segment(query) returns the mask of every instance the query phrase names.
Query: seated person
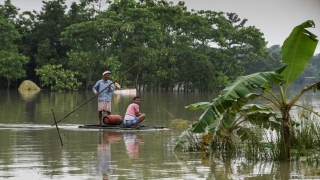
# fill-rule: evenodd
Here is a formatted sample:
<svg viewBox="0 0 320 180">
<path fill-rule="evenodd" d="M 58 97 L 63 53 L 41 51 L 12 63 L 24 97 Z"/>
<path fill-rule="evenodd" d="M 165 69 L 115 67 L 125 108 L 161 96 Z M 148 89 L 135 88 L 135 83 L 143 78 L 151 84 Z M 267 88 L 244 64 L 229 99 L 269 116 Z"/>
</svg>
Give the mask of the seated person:
<svg viewBox="0 0 320 180">
<path fill-rule="evenodd" d="M 130 104 L 127 109 L 124 119 L 124 124 L 126 127 L 130 127 L 139 128 L 139 126 L 138 126 L 146 117 L 146 115 L 142 113 L 139 112 L 139 109 L 140 97 L 137 96 L 133 98 L 133 103 Z"/>
</svg>

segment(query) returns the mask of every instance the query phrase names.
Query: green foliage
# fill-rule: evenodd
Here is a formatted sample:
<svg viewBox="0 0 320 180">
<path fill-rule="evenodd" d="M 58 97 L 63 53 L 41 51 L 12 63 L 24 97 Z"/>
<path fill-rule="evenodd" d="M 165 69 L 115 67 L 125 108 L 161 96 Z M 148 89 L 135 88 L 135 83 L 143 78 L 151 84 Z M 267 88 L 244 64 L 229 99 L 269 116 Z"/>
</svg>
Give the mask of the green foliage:
<svg viewBox="0 0 320 180">
<path fill-rule="evenodd" d="M 310 111 L 304 110 L 299 110 L 295 119 L 297 121 L 299 121 L 299 125 L 295 125 L 292 129 L 292 133 L 290 134 L 291 144 L 292 149 L 294 149 L 297 155 L 306 156 L 308 156 L 310 150 L 314 150 L 318 149 L 319 146 L 320 148 L 320 138 L 319 131 L 320 133 L 319 119 L 317 116 L 313 116 L 313 115 Z"/>
<path fill-rule="evenodd" d="M 286 85 L 287 85 L 294 81 L 305 68 L 313 55 L 315 51 L 316 47 L 318 43 L 317 36 L 306 30 L 305 28 L 311 27 L 315 27 L 314 22 L 309 20 L 294 28 L 292 32 L 289 37 L 285 40 L 283 45 L 281 49 L 282 57 L 282 62 L 287 64 L 287 66 L 281 73 L 285 80 Z"/>
<path fill-rule="evenodd" d="M 2 16 L 0 16 L 0 38 L 2 42 L 1 44 L 0 42 L 0 77 L 3 77 L 7 79 L 8 83 L 8 89 L 10 85 L 10 82 L 19 78 L 22 78 L 26 76 L 26 71 L 25 73 L 24 65 L 28 62 L 28 58 L 19 53 L 15 41 L 19 39 L 20 37 L 19 33 L 16 31 L 14 25 Z"/>
<path fill-rule="evenodd" d="M 229 134 L 233 131 L 232 126 L 225 126 L 231 122 L 235 122 L 236 116 L 245 110 L 246 117 L 243 119 L 252 124 L 261 126 L 264 128 L 277 128 L 282 137 L 281 142 L 284 146 L 281 150 L 281 154 L 285 154 L 287 159 L 290 155 L 290 136 L 289 125 L 290 111 L 293 106 L 299 106 L 319 116 L 320 115 L 309 107 L 305 107 L 296 103 L 299 98 L 306 92 L 312 90 L 320 89 L 320 82 L 315 83 L 308 86 L 303 89 L 287 103 L 287 96 L 288 86 L 302 71 L 305 66 L 309 61 L 318 41 L 315 35 L 303 29 L 314 25 L 313 21 L 307 21 L 296 27 L 286 40 L 282 47 L 285 52 L 282 55 L 284 66 L 277 69 L 273 72 L 262 72 L 239 77 L 234 82 L 230 84 L 223 90 L 217 98 L 208 103 L 200 103 L 192 104 L 185 107 L 193 110 L 201 108 L 205 110 L 197 122 L 190 127 L 190 131 L 195 133 L 214 132 L 214 137 L 211 144 L 211 151 L 213 151 L 219 138 L 223 137 L 221 130 L 226 129 Z M 259 96 L 270 102 L 270 109 L 264 109 L 256 105 L 245 108 L 249 100 L 258 98 Z M 271 85 L 276 85 L 279 89 L 279 93 L 273 93 Z M 246 139 L 245 133 L 241 132 L 242 140 Z M 271 107 L 275 113 L 265 113 L 266 110 L 270 112 Z M 274 116 L 274 123 L 268 119 Z M 311 45 L 306 48 L 303 44 Z M 281 128 L 277 124 L 281 121 Z M 251 114 L 252 108 L 255 113 Z M 285 89 L 282 88 L 283 84 Z M 293 47 L 295 47 L 292 52 Z"/>
<path fill-rule="evenodd" d="M 236 79 L 236 81 L 228 85 L 225 89 L 221 91 L 220 95 L 215 99 L 207 106 L 203 115 L 199 118 L 199 122 L 193 125 L 192 130 L 194 132 L 205 132 L 207 126 L 220 119 L 221 118 L 221 114 L 225 113 L 228 109 L 232 108 L 238 110 L 245 104 L 247 103 L 250 98 L 256 98 L 257 95 L 250 93 L 254 90 L 258 88 L 265 89 L 265 88 L 270 89 L 270 83 L 281 83 L 281 76 L 273 72 L 262 72 L 240 77 Z M 195 103 L 185 107 L 191 109 L 196 109 L 203 108 L 202 103 Z"/>
<path fill-rule="evenodd" d="M 19 9 L 18 9 L 14 6 L 11 4 L 11 0 L 5 0 L 4 3 L 4 5 L 0 5 L 0 16 L 2 16 L 7 19 L 11 21 L 15 21 L 13 20 L 15 19 Z"/>
<path fill-rule="evenodd" d="M 187 130 L 182 133 L 181 134 L 178 138 L 178 140 L 174 149 L 176 151 L 181 151 L 194 152 L 198 151 L 201 147 L 201 134 L 195 134 L 188 130 Z"/>
<path fill-rule="evenodd" d="M 142 87 L 146 90 L 151 91 L 162 90 L 171 91 L 178 86 L 179 90 L 194 91 L 220 90 L 240 76 L 254 72 L 273 69 L 279 61 L 279 51 L 267 49 L 265 40 L 261 31 L 253 26 L 246 26 L 247 19 L 241 19 L 237 14 L 211 11 L 188 11 L 183 2 L 175 5 L 166 1 L 106 1 L 110 4 L 106 10 L 100 10 L 96 3 L 103 1 L 91 0 L 82 1 L 72 4 L 70 8 L 65 7 L 65 0 L 45 1 L 42 10 L 38 12 L 23 12 L 17 16 L 16 8 L 8 2 L 6 8 L 1 10 L 13 23 L 21 38 L 15 40 L 18 45 L 18 50 L 30 59 L 27 65 L 27 78 L 38 79 L 34 69 L 47 65 L 56 65 L 60 64 L 65 68 L 79 72 L 78 81 L 83 83 L 83 87 L 88 90 L 105 69 L 112 70 L 114 79 L 139 61 L 139 66 L 119 80 L 122 86 L 131 86 Z M 15 33 L 8 31 L 4 31 L 3 33 Z M 270 64 L 271 59 L 276 60 Z"/>
<path fill-rule="evenodd" d="M 23 28 L 25 23 L 27 23 L 29 33 L 23 34 L 26 38 L 24 42 L 30 45 L 32 49 L 30 49 L 32 54 L 32 61 L 34 61 L 37 67 L 41 67 L 48 64 L 63 64 L 61 65 L 66 66 L 67 52 L 71 49 L 60 41 L 61 34 L 70 23 L 67 19 L 67 16 L 65 15 L 65 11 L 67 7 L 64 5 L 66 0 L 57 0 L 53 1 L 43 1 L 43 5 L 41 13 L 34 12 L 32 22 L 20 22 Z M 26 42 L 28 38 L 30 42 Z"/>
<path fill-rule="evenodd" d="M 0 16 L 0 33 L 1 31 L 0 37 L 1 39 L 0 50 L 12 51 L 11 50 L 16 48 L 16 45 L 13 43 L 20 38 L 20 36 L 18 32 L 15 28 L 13 24 L 7 19 L 2 16 Z"/>
<path fill-rule="evenodd" d="M 258 29 L 251 27 L 245 27 L 246 19 L 242 20 L 235 14 L 209 11 L 188 12 L 183 2 L 176 5 L 163 1 L 113 1 L 105 12 L 95 8 L 96 0 L 84 1 L 72 4 L 67 14 L 64 0 L 45 2 L 41 12 L 23 12 L 15 22 L 16 27 L 22 37 L 19 43 L 19 50 L 30 58 L 27 74 L 28 78 L 34 76 L 34 69 L 47 65 L 56 65 L 60 64 L 64 67 L 81 73 L 78 80 L 84 83 L 87 90 L 96 79 L 101 77 L 101 72 L 107 69 L 112 70 L 114 76 L 121 74 L 138 62 L 139 67 L 125 75 L 120 81 L 123 86 L 132 85 L 143 87 L 148 90 L 171 90 L 177 85 L 191 91 L 205 91 L 223 87 L 237 76 L 243 74 L 243 62 L 250 62 L 261 56 L 265 56 L 264 47 L 266 43 Z"/>
<path fill-rule="evenodd" d="M 237 134 L 238 138 L 243 142 L 251 138 L 256 134 L 255 129 L 261 129 L 263 128 L 271 130 L 279 129 L 281 123 L 274 121 L 276 113 L 270 108 L 266 106 L 257 105 L 253 104 L 247 104 L 237 111 L 233 110 L 229 111 L 224 114 L 220 121 L 211 124 L 208 128 L 208 132 L 213 134 L 213 138 L 210 147 L 210 151 L 215 151 L 215 149 L 235 150 L 235 143 L 233 139 L 233 134 Z M 273 120 L 269 118 L 274 116 Z"/>
<path fill-rule="evenodd" d="M 250 62 L 244 62 L 242 63 L 245 69 L 245 75 L 252 74 L 258 72 L 272 71 L 273 70 L 280 65 L 278 64 L 280 63 L 282 58 L 281 53 L 281 49 L 279 45 L 274 45 L 266 49 L 266 51 L 270 53 L 269 54 L 267 57 L 263 57 L 252 61 Z"/>
<path fill-rule="evenodd" d="M 11 52 L 0 50 L 0 77 L 4 77 L 8 80 L 14 80 L 17 78 L 22 78 L 26 76 L 25 71 L 23 67 L 23 65 L 27 63 L 28 62 L 28 58 L 18 53 Z"/>
<path fill-rule="evenodd" d="M 41 68 L 36 69 L 36 73 L 40 76 L 42 83 L 42 87 L 44 87 L 49 86 L 51 90 L 58 91 L 72 90 L 73 91 L 78 90 L 82 83 L 77 81 L 76 75 L 78 75 L 78 72 L 74 72 L 69 70 L 62 69 L 62 65 L 46 65 Z"/>
<path fill-rule="evenodd" d="M 279 130 L 281 126 L 279 122 L 269 119 L 270 115 L 277 117 L 274 111 L 267 106 L 263 106 L 252 104 L 246 104 L 242 109 L 240 113 L 241 115 L 236 118 L 230 112 L 226 114 L 216 127 L 217 130 L 214 135 L 212 132 L 204 133 L 193 133 L 188 129 L 180 135 L 175 147 L 175 151 L 200 151 L 198 152 L 213 150 L 219 150 L 219 152 L 215 152 L 216 155 L 228 153 L 234 157 L 244 157 L 250 160 L 281 160 L 280 150 L 281 148 L 281 133 Z M 297 116 L 291 119 L 296 123 L 292 123 L 292 133 L 290 133 L 292 156 L 298 159 L 302 156 L 312 159 L 313 157 L 313 152 L 317 152 L 320 141 L 319 131 L 320 133 L 319 118 L 306 110 L 299 110 Z"/>
</svg>

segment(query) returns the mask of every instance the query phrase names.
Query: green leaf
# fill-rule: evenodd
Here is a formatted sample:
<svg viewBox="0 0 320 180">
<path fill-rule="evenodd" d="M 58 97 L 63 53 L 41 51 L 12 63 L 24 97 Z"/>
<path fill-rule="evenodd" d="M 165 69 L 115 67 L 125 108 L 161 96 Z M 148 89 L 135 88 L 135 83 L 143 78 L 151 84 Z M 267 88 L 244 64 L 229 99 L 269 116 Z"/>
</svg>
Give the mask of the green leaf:
<svg viewBox="0 0 320 180">
<path fill-rule="evenodd" d="M 208 106 L 210 103 L 208 102 L 198 102 L 200 103 L 191 104 L 187 106 L 185 106 L 185 108 L 189 108 L 191 110 L 195 110 L 200 109 L 200 108 L 205 110 Z"/>
<path fill-rule="evenodd" d="M 213 123 L 221 119 L 221 115 L 225 112 L 232 107 L 233 108 L 240 109 L 249 99 L 249 97 L 255 98 L 258 95 L 251 92 L 257 89 L 262 89 L 269 88 L 270 84 L 277 84 L 282 83 L 282 77 L 278 74 L 274 72 L 262 72 L 244 76 L 238 77 L 234 83 L 230 84 L 223 90 L 219 96 L 210 103 L 203 103 L 186 106 L 191 109 L 196 107 L 200 108 L 201 107 L 205 107 L 201 105 L 208 105 L 205 111 L 200 117 L 198 122 L 194 124 L 190 130 L 193 132 L 198 133 L 205 132 L 206 128 Z"/>
<path fill-rule="evenodd" d="M 248 104 L 242 107 L 242 113 L 244 113 L 248 116 L 246 118 L 251 124 L 259 126 L 260 128 L 264 128 L 274 130 L 275 128 L 278 129 L 280 128 L 280 123 L 275 121 L 273 121 L 269 118 L 273 117 L 276 118 L 276 112 L 273 111 L 273 109 L 267 106 L 258 105 L 254 104 Z"/>
<path fill-rule="evenodd" d="M 292 82 L 298 77 L 301 72 L 303 72 L 313 54 L 314 54 L 318 41 L 317 36 L 306 30 L 305 28 L 316 26 L 313 21 L 310 20 L 305 22 L 300 25 L 295 27 L 287 39 L 285 40 L 281 49 L 282 57 L 282 62 L 287 64 L 286 68 L 280 73 L 284 77 L 286 85 Z"/>
</svg>

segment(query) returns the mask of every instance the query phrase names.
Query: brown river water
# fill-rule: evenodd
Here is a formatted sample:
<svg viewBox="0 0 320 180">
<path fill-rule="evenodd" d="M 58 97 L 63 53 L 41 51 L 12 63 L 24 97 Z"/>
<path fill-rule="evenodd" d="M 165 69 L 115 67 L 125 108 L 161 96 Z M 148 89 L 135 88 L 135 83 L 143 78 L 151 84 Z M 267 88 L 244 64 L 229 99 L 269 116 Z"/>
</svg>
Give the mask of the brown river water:
<svg viewBox="0 0 320 180">
<path fill-rule="evenodd" d="M 42 179 L 93 179 L 209 179 L 259 179 L 263 180 L 272 179 L 320 179 L 320 176 L 308 173 L 312 168 L 303 160 L 291 162 L 265 161 L 250 162 L 241 158 L 233 159 L 216 157 L 211 159 L 205 158 L 199 153 L 190 153 L 174 152 L 173 148 L 182 130 L 169 128 L 172 120 L 181 119 L 195 122 L 203 112 L 201 110 L 193 111 L 183 108 L 187 105 L 198 102 L 212 100 L 217 96 L 211 93 L 145 92 L 137 93 L 141 98 L 140 110 L 148 116 L 142 124 L 169 127 L 163 130 L 133 131 L 86 129 L 78 128 L 79 125 L 94 124 L 98 122 L 97 99 L 84 103 L 94 96 L 92 91 L 83 91 L 63 93 L 44 91 L 36 93 L 21 93 L 16 90 L 0 90 L 0 179 Z M 114 94 L 112 104 L 112 114 L 124 115 L 127 105 L 131 103 L 133 95 L 118 95 Z M 63 146 L 61 146 L 56 127 L 52 125 L 54 121 L 53 114 L 57 121 L 71 112 L 77 109 L 58 124 Z"/>
</svg>

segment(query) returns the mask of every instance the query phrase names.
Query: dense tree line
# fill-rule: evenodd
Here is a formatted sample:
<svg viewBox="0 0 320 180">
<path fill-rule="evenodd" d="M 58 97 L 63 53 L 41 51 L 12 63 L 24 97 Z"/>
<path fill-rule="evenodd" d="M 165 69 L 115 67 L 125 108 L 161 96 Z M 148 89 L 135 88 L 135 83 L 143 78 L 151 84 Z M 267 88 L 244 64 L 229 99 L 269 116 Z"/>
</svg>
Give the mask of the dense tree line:
<svg viewBox="0 0 320 180">
<path fill-rule="evenodd" d="M 78 3 L 74 2 L 69 8 L 65 4 L 65 0 L 43 1 L 43 6 L 41 12 L 29 11 L 19 13 L 19 9 L 12 4 L 10 0 L 6 0 L 4 5 L 0 5 L 0 37 L 2 42 L 0 46 L 0 87 L 16 88 L 19 83 L 26 79 L 31 80 L 42 87 L 54 90 L 75 90 L 79 88 L 88 89 L 101 77 L 101 72 L 111 69 L 113 80 L 117 80 L 123 87 L 133 86 L 150 91 L 161 90 L 172 91 L 175 86 L 179 90 L 204 91 L 222 88 L 239 76 L 257 71 L 263 71 L 274 68 L 281 59 L 279 46 L 266 47 L 267 43 L 261 31 L 253 26 L 245 26 L 247 19 L 240 19 L 237 14 L 211 11 L 188 11 L 183 1 L 176 4 L 163 0 L 125 0 L 105 1 L 109 4 L 107 9 L 103 10 L 98 6 L 103 0 L 83 0 Z M 137 63 L 140 63 L 135 68 L 123 76 L 120 76 Z M 320 67 L 315 62 L 312 68 Z"/>
</svg>

